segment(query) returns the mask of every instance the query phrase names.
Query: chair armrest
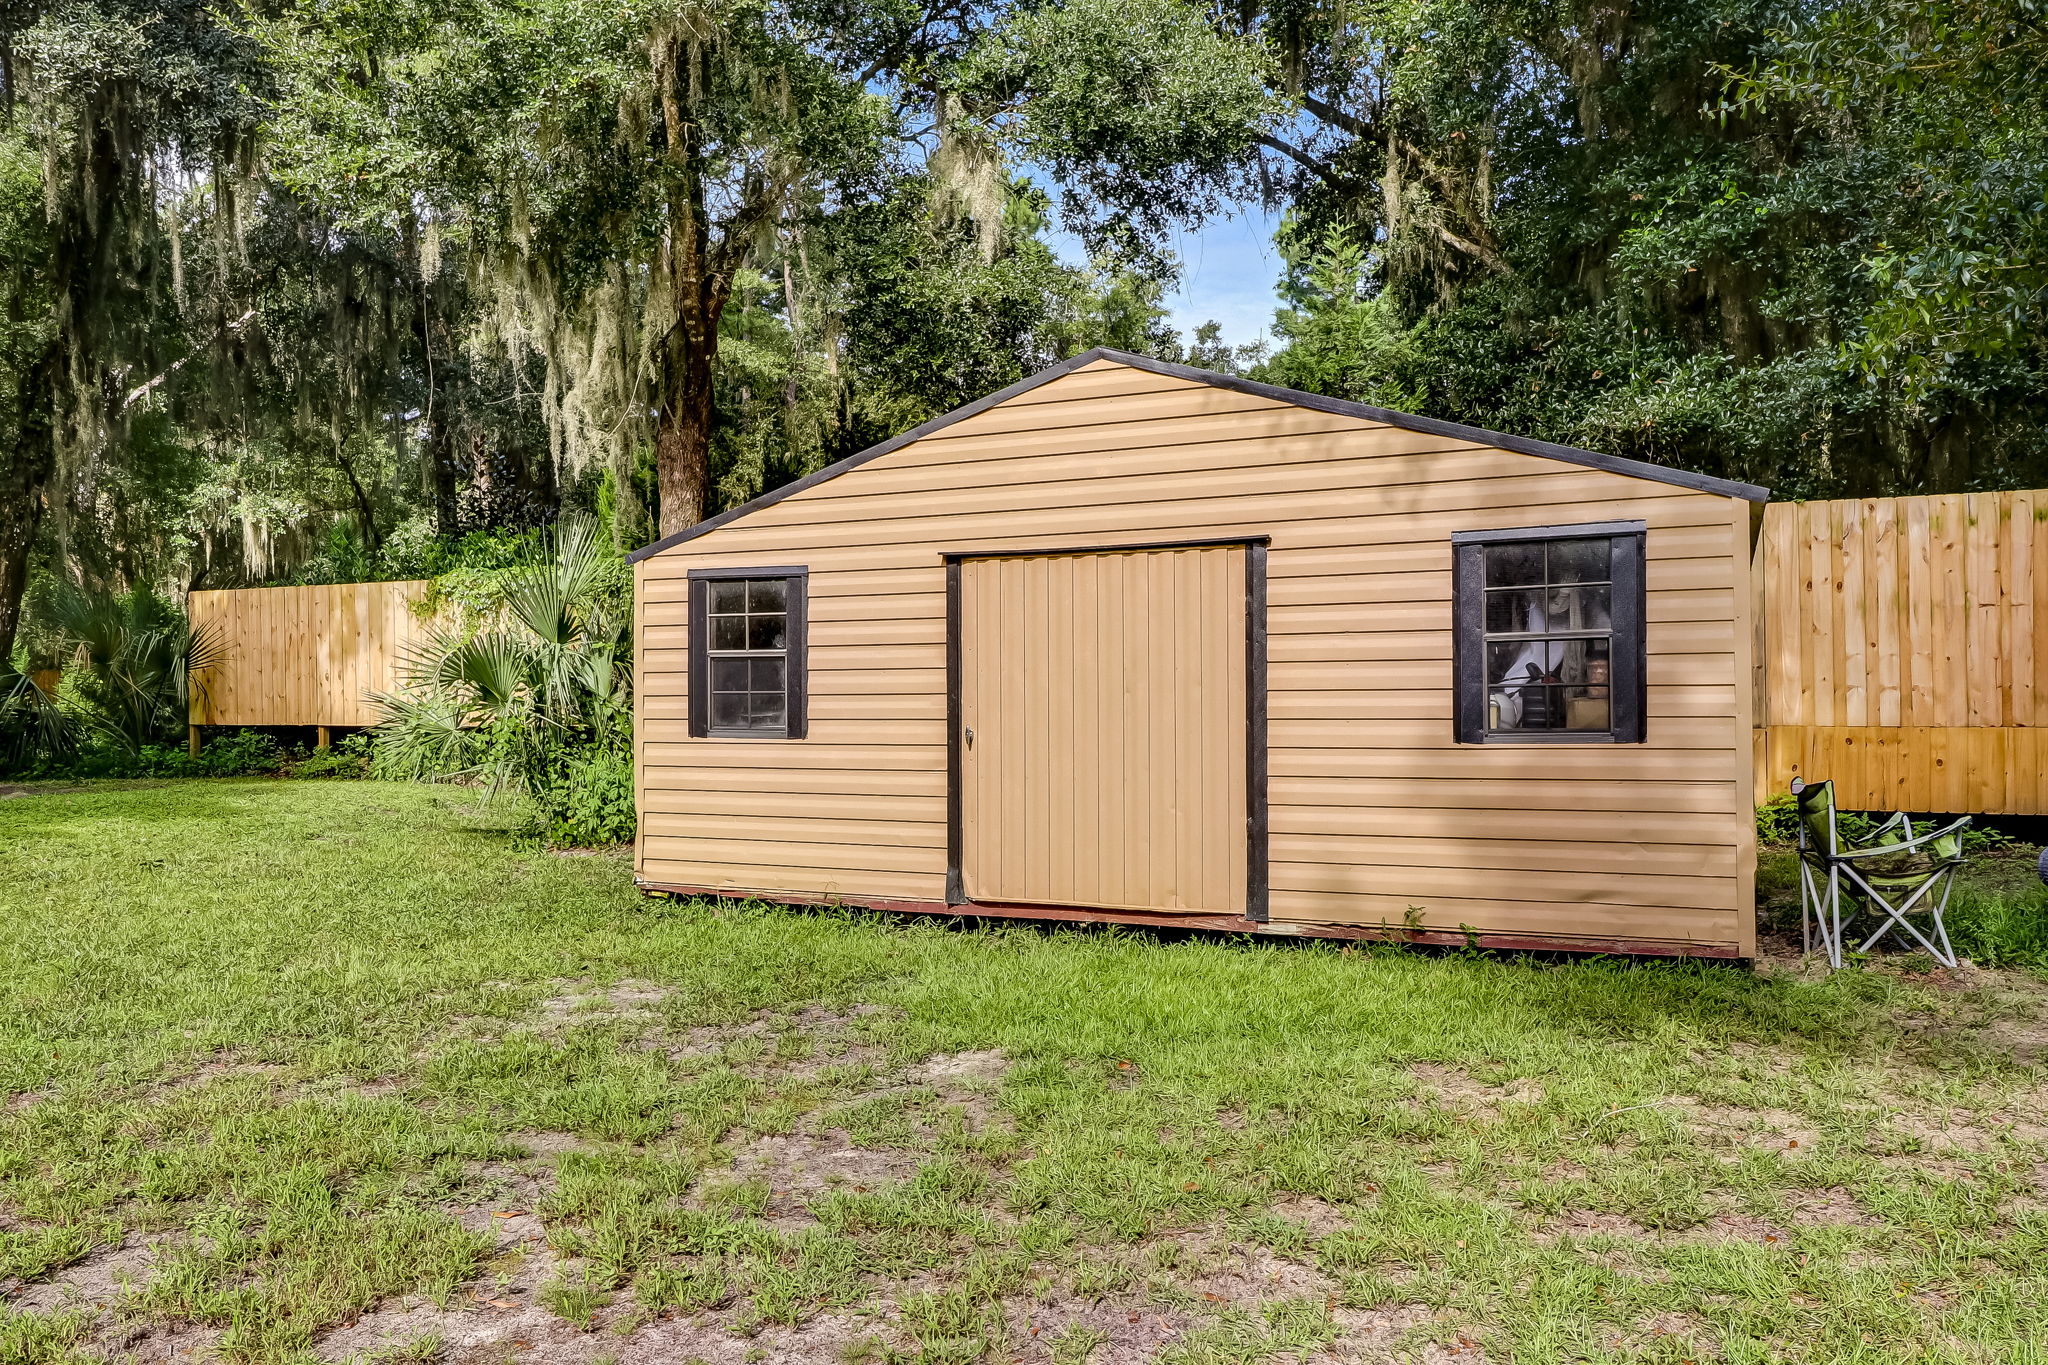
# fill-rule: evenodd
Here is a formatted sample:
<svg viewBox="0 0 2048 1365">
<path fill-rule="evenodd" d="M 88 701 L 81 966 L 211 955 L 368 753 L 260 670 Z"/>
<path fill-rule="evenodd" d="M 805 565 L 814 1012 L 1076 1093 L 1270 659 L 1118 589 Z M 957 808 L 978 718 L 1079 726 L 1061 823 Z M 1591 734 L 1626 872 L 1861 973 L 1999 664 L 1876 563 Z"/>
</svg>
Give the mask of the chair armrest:
<svg viewBox="0 0 2048 1365">
<path fill-rule="evenodd" d="M 1903 830 L 1905 837 L 1909 839 L 1913 837 L 1911 820 L 1905 812 L 1896 812 L 1871 830 L 1868 836 L 1854 843 L 1849 847 L 1860 848 L 1872 847 L 1880 839 L 1894 831 Z"/>
<path fill-rule="evenodd" d="M 1835 861 L 1851 861 L 1878 857 L 1910 851 L 1958 832 L 1971 823 L 1971 817 L 1963 816 L 1948 825 L 1931 831 L 1909 840 L 1877 846 L 1865 846 L 1835 853 L 1832 857 Z"/>
</svg>

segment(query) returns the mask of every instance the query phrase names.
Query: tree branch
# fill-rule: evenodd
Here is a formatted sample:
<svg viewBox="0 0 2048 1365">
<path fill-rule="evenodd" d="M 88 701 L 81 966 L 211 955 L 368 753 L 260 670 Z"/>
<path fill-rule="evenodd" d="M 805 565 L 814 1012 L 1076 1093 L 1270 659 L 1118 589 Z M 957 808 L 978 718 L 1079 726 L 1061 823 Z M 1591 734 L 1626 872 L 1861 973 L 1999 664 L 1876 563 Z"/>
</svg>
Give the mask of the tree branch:
<svg viewBox="0 0 2048 1365">
<path fill-rule="evenodd" d="M 1260 134 L 1257 140 L 1259 144 L 1281 153 L 1312 173 L 1332 188 L 1347 194 L 1356 192 L 1360 187 L 1356 180 L 1346 178 L 1327 163 L 1279 137 L 1269 134 Z"/>
<path fill-rule="evenodd" d="M 225 324 L 201 347 L 174 362 L 160 373 L 128 392 L 122 401 L 119 411 L 123 412 L 161 386 L 186 365 L 191 359 L 225 338 L 240 331 L 257 315 L 252 307 L 239 317 Z"/>
<path fill-rule="evenodd" d="M 1502 274 L 1511 274 L 1510 268 L 1502 257 L 1490 247 L 1465 239 L 1439 223 L 1433 226 L 1441 240 L 1454 249 L 1479 261 L 1495 272 Z"/>
<path fill-rule="evenodd" d="M 1318 97 L 1305 92 L 1298 96 L 1303 107 L 1323 121 L 1357 137 L 1377 142 L 1381 136 L 1379 128 L 1373 123 Z"/>
</svg>

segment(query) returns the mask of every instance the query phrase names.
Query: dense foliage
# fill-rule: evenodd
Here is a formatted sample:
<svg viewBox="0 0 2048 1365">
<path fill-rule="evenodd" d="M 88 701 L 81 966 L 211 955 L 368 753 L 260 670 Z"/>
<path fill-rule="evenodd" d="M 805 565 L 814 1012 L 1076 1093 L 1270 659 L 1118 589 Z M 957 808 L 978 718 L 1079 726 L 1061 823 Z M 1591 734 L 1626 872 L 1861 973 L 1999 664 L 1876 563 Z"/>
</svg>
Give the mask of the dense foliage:
<svg viewBox="0 0 2048 1365">
<path fill-rule="evenodd" d="M 47 608 L 62 668 L 26 674 L 0 668 L 0 771 L 121 770 L 145 751 L 183 741 L 193 676 L 221 659 L 221 646 L 208 632 L 193 629 L 176 607 L 143 587 L 121 596 L 89 591 L 59 579 L 49 586 Z"/>
<path fill-rule="evenodd" d="M 1264 139 L 1286 162 L 1288 302 L 1262 373 L 1288 383 L 1769 484 L 1785 497 L 1957 490 L 2048 482 L 2048 376 L 2041 311 L 2048 302 L 2048 98 L 2042 78 L 2048 43 L 2040 0 L 1848 0 L 1682 0 L 1534 5 L 1395 0 L 1363 6 L 1280 0 L 1243 21 L 1276 52 L 1298 111 L 1293 125 Z"/>
<path fill-rule="evenodd" d="M 519 790 L 532 799 L 545 835 L 563 843 L 605 843 L 631 837 L 635 824 L 631 763 L 632 678 L 630 648 L 630 580 L 623 563 L 593 522 L 565 519 L 508 568 L 482 576 L 482 594 L 441 613 L 444 622 L 406 665 L 401 689 L 375 698 L 384 718 L 377 728 L 375 770 L 382 775 L 416 779 L 480 780 L 489 791 Z"/>
</svg>

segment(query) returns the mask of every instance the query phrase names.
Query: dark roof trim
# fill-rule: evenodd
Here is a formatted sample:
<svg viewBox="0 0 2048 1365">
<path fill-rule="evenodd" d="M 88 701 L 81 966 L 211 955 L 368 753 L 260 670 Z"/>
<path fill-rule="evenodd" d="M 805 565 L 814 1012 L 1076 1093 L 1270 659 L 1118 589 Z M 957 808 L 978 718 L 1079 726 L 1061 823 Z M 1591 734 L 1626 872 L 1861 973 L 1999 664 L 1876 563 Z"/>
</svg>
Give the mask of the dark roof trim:
<svg viewBox="0 0 2048 1365">
<path fill-rule="evenodd" d="M 1108 360 L 1157 374 L 1211 385 L 1303 407 L 1575 464 L 1753 502 L 1767 502 L 1770 493 L 1765 488 L 1676 469 L 1298 391 L 1107 348 L 1094 348 L 754 499 L 659 540 L 627 556 L 633 563 L 713 531 L 753 512 L 801 492 L 1095 362 Z"/>
</svg>

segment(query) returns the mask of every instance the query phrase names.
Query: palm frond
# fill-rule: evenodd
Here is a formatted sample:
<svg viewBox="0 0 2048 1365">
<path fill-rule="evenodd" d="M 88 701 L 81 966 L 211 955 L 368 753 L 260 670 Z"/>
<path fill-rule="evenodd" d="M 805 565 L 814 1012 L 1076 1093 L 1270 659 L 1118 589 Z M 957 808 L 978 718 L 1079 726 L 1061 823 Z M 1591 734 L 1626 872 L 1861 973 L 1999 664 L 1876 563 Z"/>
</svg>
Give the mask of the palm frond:
<svg viewBox="0 0 2048 1365">
<path fill-rule="evenodd" d="M 460 699 L 437 691 L 399 691 L 369 695 L 381 718 L 374 728 L 377 775 L 414 780 L 441 780 L 474 776 L 482 770 L 485 744 L 472 725 L 469 710 Z"/>
<path fill-rule="evenodd" d="M 543 554 L 509 572 L 503 586 L 507 608 L 535 635 L 548 644 L 569 645 L 575 638 L 606 563 L 607 551 L 594 520 L 576 515 L 558 522 L 548 537 Z"/>
<path fill-rule="evenodd" d="M 534 653 L 508 632 L 490 632 L 466 637 L 443 655 L 432 679 L 443 688 L 464 689 L 479 707 L 495 715 L 509 714 L 533 695 L 537 680 L 533 676 Z"/>
<path fill-rule="evenodd" d="M 74 749 L 79 726 L 77 718 L 60 706 L 56 698 L 42 689 L 29 675 L 10 672 L 0 673 L 0 771 L 25 766 L 38 757 L 57 757 Z"/>
</svg>

